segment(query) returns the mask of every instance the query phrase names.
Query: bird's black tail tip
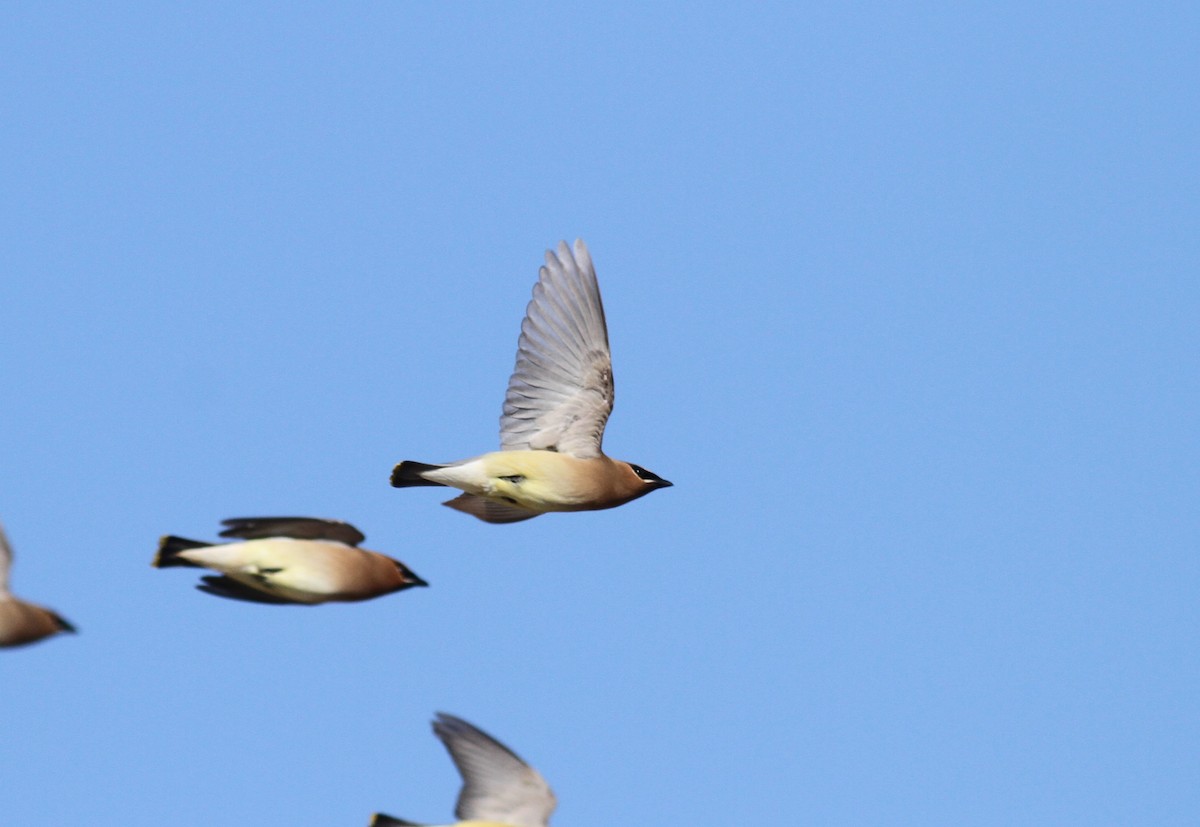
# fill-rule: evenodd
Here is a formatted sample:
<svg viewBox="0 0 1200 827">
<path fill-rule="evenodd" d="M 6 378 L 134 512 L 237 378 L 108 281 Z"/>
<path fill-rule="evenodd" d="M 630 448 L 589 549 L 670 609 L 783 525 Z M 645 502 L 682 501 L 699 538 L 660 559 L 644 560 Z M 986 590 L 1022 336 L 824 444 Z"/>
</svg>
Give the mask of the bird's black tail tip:
<svg viewBox="0 0 1200 827">
<path fill-rule="evenodd" d="M 160 538 L 156 555 L 151 565 L 156 568 L 176 567 L 181 566 L 196 567 L 193 563 L 179 557 L 180 553 L 191 549 L 207 547 L 212 544 L 192 540 L 172 535 L 166 535 Z"/>
<path fill-rule="evenodd" d="M 423 463 L 412 461 L 404 461 L 395 466 L 390 479 L 392 486 L 397 488 L 427 486 L 442 486 L 442 484 L 425 479 L 422 475 L 429 471 L 436 470 L 445 466 Z"/>
<path fill-rule="evenodd" d="M 368 827 L 425 827 L 421 823 L 396 818 L 382 813 L 375 813 Z"/>
</svg>

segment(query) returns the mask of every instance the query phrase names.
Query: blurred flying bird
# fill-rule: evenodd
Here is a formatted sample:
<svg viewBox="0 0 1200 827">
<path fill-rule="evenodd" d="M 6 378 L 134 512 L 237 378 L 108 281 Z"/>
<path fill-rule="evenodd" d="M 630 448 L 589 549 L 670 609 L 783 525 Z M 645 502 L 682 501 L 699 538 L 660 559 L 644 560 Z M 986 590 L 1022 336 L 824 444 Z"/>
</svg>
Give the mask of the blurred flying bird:
<svg viewBox="0 0 1200 827">
<path fill-rule="evenodd" d="M 453 827 L 546 827 L 556 804 L 555 796 L 541 775 L 505 746 L 466 721 L 444 713 L 438 713 L 433 723 L 433 731 L 444 743 L 464 781 L 454 814 L 459 821 Z M 370 823 L 370 827 L 422 827 L 417 823 L 377 813 Z"/>
<path fill-rule="evenodd" d="M 226 519 L 220 537 L 240 538 L 241 542 L 211 544 L 168 535 L 161 538 L 153 566 L 159 568 L 183 566 L 212 569 L 222 574 L 204 576 L 198 589 L 217 596 L 244 601 L 275 604 L 317 604 L 334 601 L 361 601 L 426 583 L 402 563 L 382 554 L 357 547 L 366 537 L 353 526 L 341 521 L 301 517 L 263 517 Z"/>
<path fill-rule="evenodd" d="M 0 525 L 0 647 L 15 647 L 33 643 L 60 632 L 76 632 L 74 626 L 52 610 L 22 600 L 14 596 L 9 589 L 9 574 L 13 557 L 12 550 L 2 525 Z"/>
<path fill-rule="evenodd" d="M 492 523 L 514 523 L 553 511 L 597 510 L 618 506 L 672 483 L 635 464 L 611 459 L 602 452 L 603 430 L 613 407 L 614 385 L 605 318 L 593 265 L 583 240 L 576 240 L 573 251 L 561 241 L 556 252 L 548 251 L 521 328 L 515 368 L 509 382 L 501 419 L 501 450 L 441 466 L 405 460 L 395 467 L 390 480 L 394 487 L 449 486 L 466 492 L 444 504 Z"/>
</svg>

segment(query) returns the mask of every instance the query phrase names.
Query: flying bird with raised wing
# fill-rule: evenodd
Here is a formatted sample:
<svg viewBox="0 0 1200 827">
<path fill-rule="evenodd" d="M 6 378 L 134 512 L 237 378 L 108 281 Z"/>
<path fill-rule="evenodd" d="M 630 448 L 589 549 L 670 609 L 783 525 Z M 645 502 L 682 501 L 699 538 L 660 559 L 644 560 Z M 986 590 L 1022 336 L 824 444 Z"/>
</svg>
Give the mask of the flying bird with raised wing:
<svg viewBox="0 0 1200 827">
<path fill-rule="evenodd" d="M 18 598 L 11 593 L 9 586 L 9 575 L 13 558 L 12 550 L 2 524 L 0 527 L 0 647 L 15 647 L 30 644 L 62 632 L 76 633 L 75 627 L 54 611 Z"/>
<path fill-rule="evenodd" d="M 548 250 L 522 324 L 515 368 L 509 382 L 500 422 L 501 450 L 444 465 L 405 461 L 396 466 L 390 479 L 393 487 L 444 486 L 461 489 L 464 493 L 444 504 L 492 523 L 513 523 L 549 512 L 596 510 L 618 506 L 672 483 L 638 465 L 609 458 L 601 451 L 604 428 L 613 407 L 614 386 L 606 323 L 594 267 L 584 241 L 576 240 L 573 251 L 562 241 L 555 252 Z"/>
<path fill-rule="evenodd" d="M 221 574 L 204 576 L 197 589 L 217 596 L 256 603 L 313 605 L 328 602 L 349 602 L 366 600 L 416 586 L 429 585 L 401 562 L 385 555 L 357 547 L 366 538 L 356 527 L 341 521 L 302 517 L 258 517 L 225 519 L 220 536 L 240 540 L 228 543 L 209 543 L 168 535 L 161 538 L 153 566 L 159 568 L 186 566 L 214 570 Z"/>
<path fill-rule="evenodd" d="M 550 817 L 556 806 L 555 796 L 542 776 L 503 744 L 464 720 L 444 713 L 438 713 L 433 723 L 433 731 L 446 747 L 463 780 L 455 812 L 458 821 L 452 827 L 547 827 Z M 370 827 L 427 827 L 422 824 L 376 813 L 370 823 Z"/>
</svg>

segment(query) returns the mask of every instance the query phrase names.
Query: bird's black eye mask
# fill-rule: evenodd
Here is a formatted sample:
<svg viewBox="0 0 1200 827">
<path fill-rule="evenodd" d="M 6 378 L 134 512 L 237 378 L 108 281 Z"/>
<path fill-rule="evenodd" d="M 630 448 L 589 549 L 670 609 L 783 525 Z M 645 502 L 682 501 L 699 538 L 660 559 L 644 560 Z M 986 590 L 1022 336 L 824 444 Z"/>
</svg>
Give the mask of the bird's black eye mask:
<svg viewBox="0 0 1200 827">
<path fill-rule="evenodd" d="M 630 467 L 637 476 L 642 480 L 649 483 L 661 483 L 665 481 L 656 474 L 636 464 L 629 463 Z"/>
</svg>

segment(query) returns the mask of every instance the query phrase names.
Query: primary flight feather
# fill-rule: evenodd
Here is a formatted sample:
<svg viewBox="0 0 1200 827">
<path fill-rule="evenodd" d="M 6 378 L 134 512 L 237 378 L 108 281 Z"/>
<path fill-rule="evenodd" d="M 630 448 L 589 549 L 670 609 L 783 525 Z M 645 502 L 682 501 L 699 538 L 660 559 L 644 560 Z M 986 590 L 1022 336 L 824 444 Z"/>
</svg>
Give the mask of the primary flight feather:
<svg viewBox="0 0 1200 827">
<path fill-rule="evenodd" d="M 433 723 L 433 730 L 446 747 L 463 780 L 455 812 L 458 822 L 452 827 L 547 827 L 551 815 L 556 806 L 555 795 L 541 775 L 507 747 L 486 733 L 462 719 L 443 713 L 438 713 Z M 371 822 L 371 827 L 419 827 L 418 823 L 376 813 Z"/>
<path fill-rule="evenodd" d="M 465 492 L 445 504 L 491 523 L 515 522 L 553 511 L 596 510 L 618 506 L 672 483 L 635 464 L 612 459 L 602 452 L 603 431 L 613 407 L 614 385 L 605 317 L 595 272 L 586 244 L 577 239 L 573 250 L 561 241 L 556 251 L 548 251 L 522 325 L 515 368 L 510 378 L 500 422 L 501 450 L 445 465 L 404 461 L 395 467 L 390 481 L 394 487 L 450 486 Z"/>
</svg>

